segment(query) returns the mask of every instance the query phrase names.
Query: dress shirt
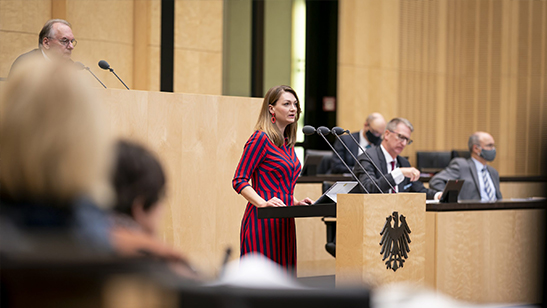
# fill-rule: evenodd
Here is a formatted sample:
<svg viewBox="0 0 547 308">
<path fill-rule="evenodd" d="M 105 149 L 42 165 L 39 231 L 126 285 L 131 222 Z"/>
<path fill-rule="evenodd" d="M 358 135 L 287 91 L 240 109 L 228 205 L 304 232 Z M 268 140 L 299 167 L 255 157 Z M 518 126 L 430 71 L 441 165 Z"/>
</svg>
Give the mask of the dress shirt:
<svg viewBox="0 0 547 308">
<path fill-rule="evenodd" d="M 401 183 L 404 179 L 404 176 L 400 170 L 397 166 L 397 160 L 392 157 L 383 146 L 384 145 L 380 145 L 380 146 L 385 157 L 387 168 L 388 173 L 392 173 L 391 174 L 396 184 L 395 188 L 398 193 L 398 187 L 397 185 Z M 396 169 L 392 170 L 391 162 L 395 160 L 395 168 Z"/>
<path fill-rule="evenodd" d="M 474 158 L 472 158 L 472 159 L 475 164 L 479 181 L 481 200 L 482 201 L 491 201 L 488 196 L 485 189 L 485 185 L 483 182 L 483 175 L 482 177 L 483 172 L 482 170 L 487 167 Z M 491 177 L 490 174 L 487 168 L 487 172 L 486 176 L 491 188 L 492 188 L 495 200 L 496 190 L 496 189 L 493 182 Z"/>
<path fill-rule="evenodd" d="M 359 142 L 360 146 L 358 150 L 358 156 L 364 153 L 363 152 L 361 149 L 362 148 L 366 150 L 367 150 L 367 147 L 370 147 L 370 143 L 366 140 L 364 136 L 365 132 L 364 129 L 361 129 L 359 135 Z"/>
</svg>

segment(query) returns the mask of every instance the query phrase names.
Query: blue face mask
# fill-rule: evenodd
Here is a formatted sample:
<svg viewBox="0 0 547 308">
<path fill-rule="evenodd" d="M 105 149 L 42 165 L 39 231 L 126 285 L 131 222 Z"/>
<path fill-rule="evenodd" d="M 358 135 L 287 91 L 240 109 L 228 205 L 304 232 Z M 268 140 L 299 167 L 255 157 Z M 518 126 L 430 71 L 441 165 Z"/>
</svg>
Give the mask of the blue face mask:
<svg viewBox="0 0 547 308">
<path fill-rule="evenodd" d="M 490 150 L 482 149 L 481 147 L 481 151 L 479 156 L 483 158 L 487 161 L 490 162 L 494 160 L 496 156 L 496 149 L 494 148 Z"/>
</svg>

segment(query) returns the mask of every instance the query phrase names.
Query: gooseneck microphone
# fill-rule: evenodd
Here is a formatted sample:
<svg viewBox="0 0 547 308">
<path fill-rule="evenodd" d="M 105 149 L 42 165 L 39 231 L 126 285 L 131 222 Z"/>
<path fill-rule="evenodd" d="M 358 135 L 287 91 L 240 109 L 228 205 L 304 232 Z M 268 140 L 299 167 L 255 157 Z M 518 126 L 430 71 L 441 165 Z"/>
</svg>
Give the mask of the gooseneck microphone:
<svg viewBox="0 0 547 308">
<path fill-rule="evenodd" d="M 85 66 L 83 63 L 79 62 L 74 62 L 74 64 L 78 70 L 86 70 L 91 74 L 92 74 L 95 79 L 105 88 L 107 88 L 97 76 L 91 71 L 89 67 Z"/>
<path fill-rule="evenodd" d="M 367 176 L 372 182 L 374 184 L 381 194 L 385 194 L 384 193 L 377 183 L 376 181 L 368 172 L 359 161 L 356 156 L 352 153 L 345 143 L 342 140 L 339 135 L 344 134 L 345 131 L 342 128 L 338 127 L 334 127 L 331 131 L 332 133 L 345 148 L 352 157 L 356 163 L 360 166 Z"/>
<path fill-rule="evenodd" d="M 370 156 L 350 132 L 349 130 L 345 130 L 339 127 L 334 127 L 333 130 L 334 130 L 341 135 L 345 133 L 347 133 L 356 144 L 367 157 L 370 161 L 374 167 L 375 169 L 383 178 L 388 184 L 393 191 L 396 191 L 395 187 L 391 184 L 383 173 L 378 167 L 375 163 Z"/>
<path fill-rule="evenodd" d="M 105 69 L 103 70 L 108 70 L 114 74 L 121 83 L 125 86 L 127 90 L 130 90 L 127 86 L 122 80 L 114 71 L 110 66 L 105 60 L 100 60 L 98 64 L 100 68 Z"/>
<path fill-rule="evenodd" d="M 316 133 L 321 136 L 333 151 L 341 160 L 345 166 L 364 191 L 368 194 L 369 194 L 369 192 L 360 181 L 349 167 L 343 160 L 340 156 L 339 154 L 334 148 L 328 141 L 325 136 L 325 135 L 329 135 L 330 131 L 327 127 L 321 126 L 316 129 L 309 125 L 307 125 L 303 127 L 302 132 L 306 135 L 312 135 Z"/>
</svg>

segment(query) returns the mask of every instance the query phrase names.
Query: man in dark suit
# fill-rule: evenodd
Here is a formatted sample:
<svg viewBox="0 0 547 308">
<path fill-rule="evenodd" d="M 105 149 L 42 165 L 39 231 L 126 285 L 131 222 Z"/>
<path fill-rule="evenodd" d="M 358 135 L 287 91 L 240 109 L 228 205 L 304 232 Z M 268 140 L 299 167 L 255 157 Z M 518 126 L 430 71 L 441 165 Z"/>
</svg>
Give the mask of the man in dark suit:
<svg viewBox="0 0 547 308">
<path fill-rule="evenodd" d="M 489 134 L 485 132 L 477 132 L 470 136 L 468 143 L 469 150 L 471 154 L 471 158 L 467 159 L 463 158 L 454 158 L 450 163 L 448 167 L 434 176 L 430 181 L 430 187 L 434 189 L 443 190 L 448 180 L 463 179 L 465 181 L 458 197 L 459 200 L 473 200 L 492 201 L 502 199 L 499 183 L 499 174 L 496 169 L 486 164 L 494 160 L 496 153 L 494 138 Z"/>
<path fill-rule="evenodd" d="M 369 148 L 373 145 L 379 145 L 382 141 L 381 137 L 385 130 L 386 124 L 384 117 L 378 113 L 372 113 L 367 118 L 364 127 L 361 131 L 352 133 L 353 137 L 360 143 L 361 147 L 365 149 Z M 354 159 L 346 149 L 340 142 L 341 141 L 337 139 L 334 144 L 334 147 L 347 165 L 352 169 L 355 164 Z M 349 135 L 343 135 L 339 137 L 349 149 L 352 154 L 356 157 L 363 152 L 362 151 Z M 340 159 L 335 154 L 332 156 L 331 173 L 345 173 L 349 172 Z"/>
<path fill-rule="evenodd" d="M 413 142 L 410 138 L 413 131 L 413 126 L 407 119 L 401 118 L 393 118 L 387 125 L 382 142 L 379 146 L 374 146 L 370 148 L 363 154 L 358 157 L 360 163 L 372 178 L 370 178 L 357 163 L 354 168 L 354 172 L 359 179 L 370 193 L 381 193 L 373 182 L 375 182 L 383 193 L 411 192 L 426 193 L 426 199 L 439 199 L 441 193 L 434 190 L 425 188 L 423 184 L 419 181 L 420 173 L 416 168 L 412 167 L 406 158 L 399 156 L 406 146 Z"/>
<path fill-rule="evenodd" d="M 71 53 L 77 43 L 72 32 L 71 25 L 67 21 L 60 19 L 52 19 L 45 23 L 39 35 L 39 44 L 38 48 L 21 55 L 15 60 L 11 67 L 9 75 L 11 75 L 13 70 L 22 62 L 28 60 L 37 58 L 46 60 L 55 61 L 63 60 L 66 61 L 71 61 Z"/>
</svg>

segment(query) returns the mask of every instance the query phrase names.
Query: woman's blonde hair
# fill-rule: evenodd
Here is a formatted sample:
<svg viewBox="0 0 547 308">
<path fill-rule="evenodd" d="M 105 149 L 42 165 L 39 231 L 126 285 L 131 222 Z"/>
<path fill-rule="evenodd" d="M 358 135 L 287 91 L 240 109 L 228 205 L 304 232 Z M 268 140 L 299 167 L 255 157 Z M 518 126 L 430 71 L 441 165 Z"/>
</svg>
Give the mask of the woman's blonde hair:
<svg viewBox="0 0 547 308">
<path fill-rule="evenodd" d="M 297 122 L 300 116 L 301 112 L 300 102 L 296 93 L 290 86 L 280 85 L 281 86 L 276 86 L 269 89 L 264 98 L 262 106 L 255 129 L 256 130 L 264 131 L 272 142 L 278 147 L 282 147 L 285 143 L 285 139 L 286 137 L 288 146 L 292 147 L 295 145 L 297 136 Z M 269 110 L 269 106 L 275 106 L 280 97 L 285 92 L 293 94 L 297 101 L 297 111 L 294 122 L 285 128 L 284 134 L 280 131 L 276 125 L 272 123 L 272 116 Z"/>
<path fill-rule="evenodd" d="M 0 108 L 0 186 L 1 196 L 10 200 L 65 205 L 80 197 L 89 197 L 99 205 L 107 205 L 113 196 L 109 181 L 113 150 L 113 145 L 100 104 L 91 94 L 89 89 L 76 74 L 75 69 L 68 64 L 48 63 L 42 59 L 35 61 L 28 60 L 21 64 L 4 87 Z"/>
</svg>

